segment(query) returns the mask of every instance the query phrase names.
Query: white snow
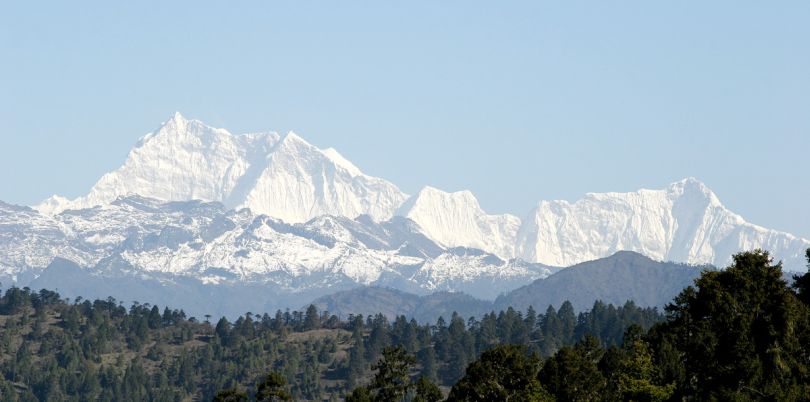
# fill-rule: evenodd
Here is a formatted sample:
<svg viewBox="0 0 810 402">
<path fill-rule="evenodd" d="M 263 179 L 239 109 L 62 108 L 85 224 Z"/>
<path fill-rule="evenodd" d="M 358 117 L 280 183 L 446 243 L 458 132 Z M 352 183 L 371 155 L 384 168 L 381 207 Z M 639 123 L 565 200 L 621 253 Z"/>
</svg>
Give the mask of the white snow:
<svg viewBox="0 0 810 402">
<path fill-rule="evenodd" d="M 484 250 L 505 259 L 513 258 L 516 237 L 520 224 L 520 219 L 511 215 L 488 215 L 481 208 L 477 200 L 469 190 L 449 193 L 428 186 L 412 197 L 399 208 L 397 215 L 406 217 L 416 222 L 427 237 L 446 247 L 462 246 Z"/>
<path fill-rule="evenodd" d="M 322 151 L 291 132 L 283 137 L 271 132 L 234 135 L 225 130 L 207 126 L 196 120 L 189 120 L 177 113 L 154 133 L 143 136 L 120 168 L 103 176 L 86 196 L 70 201 L 60 197 L 52 197 L 35 207 L 42 213 L 54 214 L 69 209 L 78 209 L 107 204 L 119 197 L 134 194 L 161 200 L 176 201 L 191 200 L 220 201 L 230 208 L 246 208 L 290 222 L 304 222 L 323 213 L 351 217 L 367 214 L 380 221 L 389 218 L 406 197 L 396 186 L 384 180 L 364 175 L 352 164 L 333 150 Z"/>
<path fill-rule="evenodd" d="M 584 199 L 571 203 L 564 201 L 541 201 L 523 222 L 517 238 L 517 257 L 554 266 L 566 266 L 607 256 L 621 250 L 637 251 L 654 259 L 702 264 L 707 263 L 722 267 L 729 263 L 731 255 L 740 251 L 760 248 L 771 251 L 776 258 L 784 260 L 786 268 L 798 271 L 803 265 L 804 250 L 810 247 L 810 241 L 785 233 L 767 229 L 748 223 L 722 205 L 716 195 L 701 182 L 691 177 L 674 183 L 661 190 L 641 190 L 629 193 L 587 194 Z"/>
<path fill-rule="evenodd" d="M 457 255 L 443 254 L 435 259 L 400 254 L 401 247 L 372 248 L 355 238 L 347 226 L 358 222 L 323 215 L 304 224 L 289 225 L 265 215 L 256 215 L 247 210 L 229 211 L 216 204 L 190 203 L 179 208 L 156 200 L 134 196 L 120 199 L 101 207 L 68 211 L 55 215 L 45 215 L 33 210 L 0 203 L 0 228 L 13 228 L 14 237 L 0 235 L 0 266 L 10 278 L 30 268 L 45 268 L 55 256 L 67 258 L 89 268 L 111 256 L 119 256 L 143 276 L 154 274 L 194 277 L 207 284 L 220 284 L 233 280 L 258 283 L 270 281 L 292 291 L 321 286 L 337 278 L 345 278 L 358 284 L 372 284 L 386 274 L 399 278 L 399 282 L 430 290 L 441 289 L 454 290 L 453 281 L 472 282 L 480 278 L 513 279 L 520 283 L 544 276 L 548 272 L 523 268 L 509 269 L 510 265 L 487 254 Z M 424 266 L 430 273 L 409 277 L 400 272 L 400 267 L 415 267 Z M 204 233 L 224 221 L 231 222 L 217 235 L 204 241 Z"/>
<path fill-rule="evenodd" d="M 368 248 L 340 219 L 369 215 L 377 223 L 398 215 L 413 220 L 421 232 L 443 249 L 462 247 L 484 250 L 506 261 L 513 258 L 554 266 L 567 266 L 625 250 L 640 252 L 654 259 L 725 266 L 733 253 L 754 248 L 767 249 L 790 270 L 804 270 L 804 250 L 810 246 L 810 241 L 755 225 L 725 208 L 715 194 L 697 179 L 689 178 L 671 184 L 664 189 L 620 193 L 588 194 L 580 201 L 540 201 L 523 221 L 512 215 L 488 215 L 470 191 L 446 192 L 427 186 L 410 198 L 389 181 L 367 175 L 332 148 L 321 150 L 291 131 L 283 136 L 272 132 L 235 135 L 176 114 L 154 132 L 140 138 L 121 167 L 103 176 L 85 196 L 72 200 L 54 195 L 35 207 L 37 211 L 0 204 L 0 224 L 14 229 L 0 232 L 0 267 L 44 267 L 55 255 L 71 259 L 82 265 L 93 265 L 129 238 L 131 230 L 160 237 L 160 227 L 180 228 L 197 236 L 196 243 L 170 248 L 128 249 L 126 259 L 141 269 L 184 274 L 204 266 L 226 268 L 242 278 L 278 272 L 295 277 L 335 271 L 366 284 L 399 265 L 422 265 L 421 273 L 435 283 L 438 274 L 446 284 L 451 278 L 493 274 L 493 264 L 461 266 L 455 256 L 429 260 L 403 256 L 396 251 Z M 213 239 L 201 240 L 201 229 L 210 222 L 211 216 L 188 216 L 178 212 L 146 212 L 150 208 L 164 208 L 160 201 L 214 200 L 223 204 L 238 227 Z M 336 244 L 330 248 L 306 236 L 279 232 L 268 224 L 246 230 L 259 214 L 329 237 Z M 499 271 L 525 274 L 503 266 Z"/>
</svg>

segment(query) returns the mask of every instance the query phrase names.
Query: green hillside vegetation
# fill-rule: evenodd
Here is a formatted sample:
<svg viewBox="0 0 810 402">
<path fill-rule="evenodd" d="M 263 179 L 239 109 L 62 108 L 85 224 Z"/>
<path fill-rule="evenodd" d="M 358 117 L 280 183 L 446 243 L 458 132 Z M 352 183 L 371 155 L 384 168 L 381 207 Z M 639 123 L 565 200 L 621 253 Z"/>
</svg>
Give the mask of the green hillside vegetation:
<svg viewBox="0 0 810 402">
<path fill-rule="evenodd" d="M 722 271 L 707 270 L 666 308 L 665 315 L 653 308 L 641 308 L 630 302 L 620 306 L 595 302 L 591 309 L 577 314 L 569 301 L 538 313 L 531 307 L 522 313 L 511 308 L 468 319 L 456 314 L 427 325 L 398 315 L 392 321 L 383 315 L 338 317 L 311 306 L 305 311 L 278 311 L 272 315 L 246 314 L 235 320 L 186 317 L 183 311 L 136 303 L 126 308 L 117 300 L 63 300 L 55 291 L 8 288 L 0 299 L 0 400 L 45 401 L 211 401 L 286 400 L 413 401 L 611 401 L 756 400 L 807 401 L 810 394 L 810 318 L 808 275 L 797 277 L 792 288 L 784 281 L 780 265 L 772 263 L 766 252 L 739 253 L 730 267 Z"/>
<path fill-rule="evenodd" d="M 795 277 L 791 288 L 783 278 L 781 263 L 774 264 L 767 252 L 755 251 L 735 255 L 733 264 L 723 271 L 709 270 L 703 272 L 693 285 L 684 289 L 666 309 L 666 320 L 647 330 L 635 325 L 627 329 L 620 345 L 610 345 L 587 333 L 574 346 L 566 345 L 544 360 L 531 348 L 518 344 L 493 346 L 467 367 L 461 379 L 451 388 L 447 401 L 810 401 L 810 310 L 808 288 L 810 273 Z M 370 385 L 356 388 L 351 395 L 362 401 L 406 400 L 409 394 L 400 392 L 395 399 L 384 396 L 387 385 L 376 378 Z M 429 400 L 421 396 L 416 385 L 411 382 L 409 390 L 412 399 Z M 806 252 L 810 263 L 810 250 Z"/>
<path fill-rule="evenodd" d="M 400 346 L 405 354 L 415 359 L 408 374 L 427 379 L 448 389 L 463 376 L 466 366 L 483 352 L 498 344 L 519 344 L 540 355 L 550 355 L 564 346 L 574 344 L 586 334 L 594 334 L 606 345 L 618 344 L 625 329 L 634 324 L 648 327 L 664 318 L 657 310 L 638 307 L 631 303 L 618 307 L 596 303 L 591 311 L 576 315 L 570 303 L 565 303 L 557 310 L 551 307 L 539 314 L 532 309 L 522 313 L 512 309 L 467 319 L 455 314 L 434 324 L 421 324 L 400 315 L 392 321 L 384 316 L 351 316 L 343 321 L 312 306 L 304 312 L 290 311 L 261 316 L 248 313 L 231 322 L 224 318 L 208 323 L 209 317 L 198 319 L 187 317 L 182 311 L 135 303 L 127 308 L 115 300 L 64 300 L 55 292 L 44 290 L 38 292 L 12 287 L 0 299 L 0 367 L 4 380 L 0 386 L 1 400 L 102 400 L 151 400 L 156 401 L 211 400 L 219 390 L 255 393 L 258 383 L 271 371 L 284 378 L 285 388 L 296 400 L 325 400 L 341 398 L 350 390 L 373 379 L 374 367 L 388 346 Z"/>
</svg>

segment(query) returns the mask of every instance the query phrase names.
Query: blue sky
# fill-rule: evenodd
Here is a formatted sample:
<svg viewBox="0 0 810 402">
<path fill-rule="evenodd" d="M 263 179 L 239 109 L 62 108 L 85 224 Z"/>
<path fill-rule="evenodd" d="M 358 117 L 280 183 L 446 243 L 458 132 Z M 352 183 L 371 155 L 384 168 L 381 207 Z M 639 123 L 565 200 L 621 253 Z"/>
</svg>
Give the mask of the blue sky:
<svg viewBox="0 0 810 402">
<path fill-rule="evenodd" d="M 471 189 L 488 211 L 524 214 L 540 199 L 576 199 L 589 192 L 660 188 L 685 176 L 695 176 L 710 186 L 727 206 L 756 224 L 810 236 L 810 2 L 699 1 L 637 2 L 483 2 L 461 1 L 387 2 L 192 2 L 8 2 L 0 8 L 0 200 L 30 205 L 53 193 L 74 197 L 85 193 L 102 174 L 120 165 L 137 139 L 177 112 L 232 131 L 293 130 L 320 147 L 333 146 L 369 174 L 385 177 L 412 194 L 425 184 L 448 190 Z"/>
</svg>

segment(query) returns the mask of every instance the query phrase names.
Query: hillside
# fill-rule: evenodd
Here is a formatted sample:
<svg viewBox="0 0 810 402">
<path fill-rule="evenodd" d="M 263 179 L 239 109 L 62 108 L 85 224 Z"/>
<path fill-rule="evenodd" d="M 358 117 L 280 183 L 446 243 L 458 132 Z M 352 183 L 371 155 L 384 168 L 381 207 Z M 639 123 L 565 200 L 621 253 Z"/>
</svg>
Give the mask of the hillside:
<svg viewBox="0 0 810 402">
<path fill-rule="evenodd" d="M 491 310 L 492 303 L 474 298 L 464 293 L 439 292 L 424 296 L 420 296 L 388 288 L 370 287 L 362 287 L 321 297 L 311 302 L 321 310 L 328 311 L 341 317 L 347 317 L 351 314 L 373 315 L 381 313 L 389 317 L 402 315 L 420 322 L 433 322 L 439 317 L 449 318 L 455 312 L 464 317 L 479 317 Z"/>
<path fill-rule="evenodd" d="M 4 401 L 87 401 L 210 401 L 217 391 L 234 387 L 254 391 L 257 381 L 269 372 L 279 372 L 295 400 L 322 401 L 342 398 L 350 389 L 368 382 L 373 374 L 372 366 L 387 346 L 400 346 L 417 360 L 413 376 L 424 376 L 447 388 L 461 378 L 468 363 L 493 345 L 509 343 L 526 345 L 538 353 L 551 354 L 561 346 L 573 344 L 585 334 L 594 334 L 605 344 L 617 344 L 628 325 L 637 324 L 645 328 L 663 319 L 656 311 L 629 306 L 599 310 L 590 315 L 575 316 L 571 309 L 546 314 L 520 313 L 512 309 L 476 319 L 453 315 L 434 323 L 380 315 L 343 317 L 320 312 L 313 306 L 304 311 L 246 314 L 235 320 L 188 317 L 184 311 L 134 302 L 129 308 L 112 298 L 91 301 L 78 298 L 71 302 L 51 290 L 36 291 L 11 287 L 0 298 L 0 360 L 0 399 Z M 571 324 L 570 331 L 563 333 L 541 323 L 562 320 Z"/>
<path fill-rule="evenodd" d="M 578 264 L 558 272 L 544 279 L 537 280 L 526 286 L 514 290 L 496 299 L 494 305 L 495 309 L 512 306 L 518 309 L 524 309 L 530 305 L 536 308 L 543 308 L 549 305 L 558 305 L 568 299 L 578 311 L 589 309 L 597 299 L 607 303 L 622 304 L 630 299 L 640 306 L 662 307 L 669 302 L 685 287 L 691 285 L 704 269 L 710 268 L 667 262 L 658 262 L 634 252 L 619 252 L 609 257 Z"/>
<path fill-rule="evenodd" d="M 388 288 L 364 287 L 347 290 L 321 297 L 312 302 L 318 307 L 345 316 L 351 313 L 373 314 L 380 311 L 389 316 L 400 315 L 431 321 L 441 316 L 447 318 L 454 310 L 465 316 L 482 316 L 485 312 L 503 310 L 509 307 L 524 311 L 530 306 L 541 311 L 550 305 L 559 306 L 568 299 L 576 311 L 585 311 L 590 309 L 596 301 L 618 305 L 631 301 L 642 307 L 656 307 L 660 310 L 685 287 L 693 284 L 694 279 L 705 269 L 713 268 L 674 263 L 658 262 L 633 252 L 619 252 L 609 257 L 576 265 L 559 271 L 545 278 L 535 280 L 530 284 L 501 295 L 494 302 L 477 299 L 461 292 L 442 292 L 421 296 Z"/>
</svg>

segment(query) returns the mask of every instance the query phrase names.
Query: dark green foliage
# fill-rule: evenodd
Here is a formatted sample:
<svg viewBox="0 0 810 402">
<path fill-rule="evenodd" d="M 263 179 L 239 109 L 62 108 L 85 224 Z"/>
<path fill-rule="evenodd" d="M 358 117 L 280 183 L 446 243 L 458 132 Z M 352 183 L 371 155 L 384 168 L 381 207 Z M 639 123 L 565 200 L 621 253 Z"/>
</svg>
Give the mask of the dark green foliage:
<svg viewBox="0 0 810 402">
<path fill-rule="evenodd" d="M 768 252 L 758 251 L 735 254 L 733 264 L 723 271 L 704 272 L 695 283 L 696 288 L 686 288 L 667 309 L 669 320 L 655 331 L 658 349 L 668 352 L 657 357 L 662 365 L 673 365 L 668 360 L 676 360 L 668 379 L 678 382 L 677 394 L 703 400 L 805 400 L 810 393 L 810 367 L 808 363 L 808 309 L 782 279 L 781 263 L 773 264 Z"/>
<path fill-rule="evenodd" d="M 373 397 L 370 390 L 365 387 L 357 387 L 349 393 L 346 397 L 345 402 L 370 402 L 374 401 Z"/>
<path fill-rule="evenodd" d="M 466 370 L 466 375 L 457 383 L 453 387 L 447 401 L 530 401 L 553 400 L 543 389 L 536 377 L 540 364 L 539 358 L 535 355 L 529 353 L 527 347 L 512 345 L 503 345 L 484 352 L 478 360 L 469 365 Z"/>
<path fill-rule="evenodd" d="M 217 392 L 213 399 L 213 402 L 248 402 L 248 396 L 246 392 L 234 388 L 222 390 Z"/>
<path fill-rule="evenodd" d="M 797 293 L 800 300 L 807 305 L 810 306 L 810 248 L 806 250 L 806 257 L 808 261 L 808 271 L 803 275 L 796 275 L 793 277 L 794 281 L 793 286 Z"/>
<path fill-rule="evenodd" d="M 305 311 L 277 311 L 274 316 L 246 314 L 232 322 L 223 317 L 214 325 L 188 318 L 182 311 L 136 303 L 127 309 L 113 299 L 63 301 L 55 292 L 9 288 L 0 299 L 0 363 L 2 400 L 132 401 L 231 400 L 335 400 L 345 396 L 348 401 L 436 401 L 442 398 L 437 382 L 445 390 L 452 386 L 450 400 L 575 401 L 758 400 L 807 401 L 810 390 L 810 307 L 801 301 L 807 294 L 804 275 L 790 288 L 782 278 L 781 266 L 772 263 L 764 251 L 738 254 L 732 266 L 722 271 L 705 271 L 692 287 L 686 288 L 667 309 L 667 316 L 629 302 L 619 307 L 597 301 L 590 310 L 576 313 L 569 302 L 539 314 L 531 307 L 522 312 L 511 308 L 466 319 L 457 313 L 430 325 L 400 316 L 391 321 L 381 314 L 368 317 L 350 316 L 346 322 L 310 307 Z"/>
<path fill-rule="evenodd" d="M 270 372 L 263 377 L 261 381 L 257 384 L 256 391 L 256 400 L 264 402 L 283 401 L 287 401 L 292 400 L 292 397 L 286 389 L 286 381 L 283 376 L 275 372 Z"/>
<path fill-rule="evenodd" d="M 411 368 L 415 363 L 415 358 L 407 354 L 403 347 L 386 347 L 382 353 L 382 358 L 373 367 L 377 372 L 370 386 L 376 397 L 375 399 L 383 401 L 396 401 L 402 399 L 411 385 L 409 374 Z"/>
<path fill-rule="evenodd" d="M 312 330 L 320 328 L 320 317 L 317 309 L 315 305 L 310 304 L 306 311 L 304 321 L 304 330 Z"/>
<path fill-rule="evenodd" d="M 444 399 L 440 389 L 437 385 L 425 377 L 424 376 L 419 378 L 415 385 L 415 395 L 412 402 L 437 402 Z"/>
<path fill-rule="evenodd" d="M 591 336 L 587 336 L 573 347 L 564 347 L 550 359 L 544 365 L 540 371 L 539 378 L 543 386 L 560 401 L 600 401 L 608 383 L 598 368 L 598 364 L 602 358 L 604 352 L 595 338 Z"/>
<path fill-rule="evenodd" d="M 234 390 L 219 396 L 238 398 L 242 389 L 249 397 L 257 394 L 258 385 L 269 371 L 276 372 L 289 385 L 282 388 L 295 400 L 321 400 L 346 395 L 362 383 L 373 387 L 373 373 L 379 373 L 380 366 L 371 367 L 393 346 L 404 352 L 408 362 L 406 399 L 436 400 L 434 382 L 448 387 L 464 376 L 466 367 L 485 351 L 502 344 L 517 343 L 529 346 L 533 351 L 548 350 L 545 344 L 566 345 L 575 342 L 579 334 L 591 330 L 605 334 L 623 331 L 634 316 L 641 325 L 663 318 L 653 309 L 607 308 L 603 319 L 593 320 L 590 311 L 576 317 L 574 335 L 561 331 L 556 337 L 544 333 L 541 327 L 546 317 L 530 309 L 525 315 L 513 309 L 488 313 L 480 321 L 453 313 L 448 323 L 439 319 L 434 327 L 400 316 L 390 321 L 383 315 L 350 317 L 346 323 L 310 307 L 306 312 L 277 311 L 274 316 L 246 314 L 233 321 L 223 317 L 211 324 L 190 319 L 181 311 L 138 303 L 126 308 L 114 299 L 63 301 L 56 292 L 9 288 L 0 299 L 0 309 L 8 314 L 0 316 L 0 369 L 9 385 L 0 385 L 0 392 L 14 389 L 14 398 L 22 400 L 133 400 L 177 401 L 185 399 L 212 400 L 220 390 Z M 400 393 L 405 380 L 400 380 L 396 393 Z"/>
<path fill-rule="evenodd" d="M 438 387 L 423 376 L 415 384 L 411 379 L 410 373 L 417 360 L 401 346 L 387 347 L 383 350 L 381 359 L 372 366 L 377 372 L 369 385 L 355 388 L 347 397 L 347 401 L 397 402 L 407 400 L 407 396 L 412 395 L 414 401 L 437 401 L 443 399 Z"/>
</svg>

